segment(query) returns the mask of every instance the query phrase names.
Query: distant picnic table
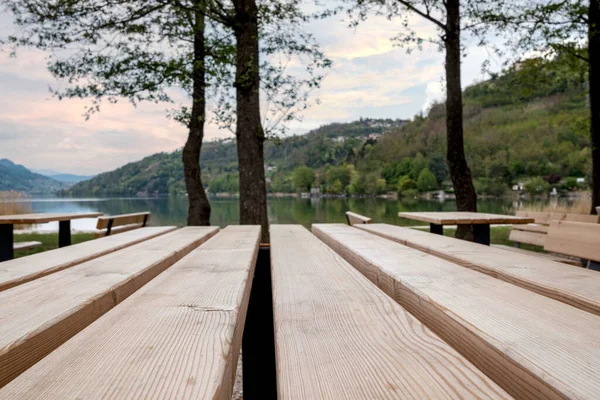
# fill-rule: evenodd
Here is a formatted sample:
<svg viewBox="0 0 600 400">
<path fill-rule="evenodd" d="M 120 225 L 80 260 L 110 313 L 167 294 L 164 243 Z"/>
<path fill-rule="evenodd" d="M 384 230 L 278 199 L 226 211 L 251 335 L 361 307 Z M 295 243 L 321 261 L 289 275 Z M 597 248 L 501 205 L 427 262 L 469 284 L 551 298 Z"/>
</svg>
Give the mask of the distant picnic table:
<svg viewBox="0 0 600 400">
<path fill-rule="evenodd" d="M 27 225 L 54 222 L 59 222 L 58 242 L 60 248 L 71 245 L 71 226 L 70 221 L 74 219 L 91 218 L 95 218 L 103 215 L 103 213 L 93 212 L 89 213 L 42 213 L 11 215 L 6 215 L 0 216 L 0 262 L 12 259 L 14 255 L 14 224 L 20 224 Z"/>
<path fill-rule="evenodd" d="M 473 225 L 474 229 L 474 242 L 490 246 L 490 225 L 495 224 L 526 224 L 535 222 L 533 218 L 525 217 L 472 212 L 401 212 L 397 215 L 402 218 L 421 221 L 430 223 L 430 232 L 433 233 L 443 235 L 443 225 Z"/>
</svg>

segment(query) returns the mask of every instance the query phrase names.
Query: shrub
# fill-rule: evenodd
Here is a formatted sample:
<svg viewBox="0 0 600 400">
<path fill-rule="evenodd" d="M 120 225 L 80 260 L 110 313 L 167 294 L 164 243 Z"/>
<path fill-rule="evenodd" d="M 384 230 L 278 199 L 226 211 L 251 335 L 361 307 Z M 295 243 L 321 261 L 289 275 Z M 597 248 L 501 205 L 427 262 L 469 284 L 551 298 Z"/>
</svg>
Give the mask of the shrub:
<svg viewBox="0 0 600 400">
<path fill-rule="evenodd" d="M 524 186 L 525 191 L 530 194 L 541 194 L 548 193 L 550 189 L 550 185 L 541 177 L 534 177 L 525 183 Z"/>
<path fill-rule="evenodd" d="M 422 192 L 434 190 L 437 188 L 437 181 L 435 176 L 430 172 L 427 167 L 420 172 L 417 183 L 417 189 Z"/>
</svg>

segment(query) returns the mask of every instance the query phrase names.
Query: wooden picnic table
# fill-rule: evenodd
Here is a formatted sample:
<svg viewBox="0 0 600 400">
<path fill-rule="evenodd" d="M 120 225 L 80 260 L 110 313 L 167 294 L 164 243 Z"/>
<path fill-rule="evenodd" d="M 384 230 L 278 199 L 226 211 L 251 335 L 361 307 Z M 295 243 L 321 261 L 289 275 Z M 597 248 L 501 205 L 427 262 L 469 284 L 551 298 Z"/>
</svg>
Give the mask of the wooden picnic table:
<svg viewBox="0 0 600 400">
<path fill-rule="evenodd" d="M 59 221 L 59 227 L 58 242 L 60 248 L 71 245 L 71 225 L 70 221 L 74 219 L 91 218 L 95 218 L 103 215 L 103 213 L 93 212 L 88 213 L 42 213 L 32 214 L 6 215 L 0 216 L 0 262 L 12 259 L 14 255 L 13 253 L 14 239 L 14 224 L 22 224 L 26 225 L 52 222 Z"/>
<path fill-rule="evenodd" d="M 401 212 L 397 215 L 402 218 L 421 221 L 430 223 L 430 232 L 433 233 L 443 235 L 443 225 L 473 225 L 474 231 L 474 242 L 490 246 L 490 225 L 497 224 L 526 224 L 535 222 L 533 218 L 526 217 L 470 212 Z"/>
</svg>

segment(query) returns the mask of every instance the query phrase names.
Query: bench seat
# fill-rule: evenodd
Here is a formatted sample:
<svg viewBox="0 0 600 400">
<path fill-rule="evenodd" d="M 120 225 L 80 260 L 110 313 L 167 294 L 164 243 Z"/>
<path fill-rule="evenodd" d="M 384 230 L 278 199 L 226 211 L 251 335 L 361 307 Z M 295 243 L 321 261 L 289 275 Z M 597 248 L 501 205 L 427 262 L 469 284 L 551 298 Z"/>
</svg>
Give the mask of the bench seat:
<svg viewBox="0 0 600 400">
<path fill-rule="evenodd" d="M 7 261 L 0 263 L 0 292 L 8 289 L 39 278 L 74 266 L 82 263 L 167 233 L 174 231 L 177 227 L 150 227 L 122 234 L 85 242 L 24 257 Z"/>
<path fill-rule="evenodd" d="M 488 378 L 405 310 L 382 292 L 345 261 L 302 226 L 294 225 L 272 225 L 270 229 L 271 245 L 271 272 L 272 276 L 278 399 L 368 399 L 399 398 L 406 399 L 479 398 L 486 399 L 507 398 L 507 394 Z"/>
<path fill-rule="evenodd" d="M 119 303 L 216 233 L 219 228 L 209 227 L 190 227 L 178 230 L 76 266 L 38 279 L 0 293 L 0 378 L 0 388 Z"/>
<path fill-rule="evenodd" d="M 600 316 L 600 276 L 597 272 L 547 260 L 541 258 L 489 246 L 484 246 L 471 242 L 387 224 L 372 224 L 370 225 L 356 225 L 357 228 L 436 256 L 489 275 L 595 314 Z"/>
<path fill-rule="evenodd" d="M 515 398 L 562 399 L 566 398 L 595 399 L 600 391 L 600 381 L 596 378 L 600 367 L 600 320 L 597 316 L 489 276 L 355 228 L 340 224 L 315 224 L 312 231 L 333 248 L 367 277 L 472 362 Z"/>
<path fill-rule="evenodd" d="M 6 386 L 0 393 L 3 399 L 41 398 L 50 399 L 78 398 L 83 399 L 113 398 L 168 399 L 231 399 L 241 341 L 260 237 L 260 226 L 230 226 L 192 252 L 130 297 Z"/>
<path fill-rule="evenodd" d="M 43 244 L 42 243 L 37 241 L 30 241 L 26 242 L 14 242 L 13 247 L 14 251 L 22 250 L 26 250 L 35 248 L 39 247 Z"/>
<path fill-rule="evenodd" d="M 348 225 L 361 224 L 368 224 L 372 223 L 372 219 L 368 217 L 367 217 L 353 212 L 348 211 L 346 214 Z"/>
<path fill-rule="evenodd" d="M 580 260 L 557 254 L 545 253 L 537 252 L 520 248 L 510 246 L 502 245 L 491 245 L 494 247 L 509 251 L 515 252 L 544 259 L 549 261 L 558 262 L 570 265 L 581 267 L 583 266 Z"/>
</svg>

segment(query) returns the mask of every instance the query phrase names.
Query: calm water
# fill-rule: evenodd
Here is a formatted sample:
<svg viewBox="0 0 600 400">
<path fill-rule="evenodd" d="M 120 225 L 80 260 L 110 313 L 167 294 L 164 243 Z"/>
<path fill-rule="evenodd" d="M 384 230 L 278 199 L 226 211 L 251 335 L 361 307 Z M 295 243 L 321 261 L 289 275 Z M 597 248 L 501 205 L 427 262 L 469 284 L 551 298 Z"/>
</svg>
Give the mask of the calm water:
<svg viewBox="0 0 600 400">
<path fill-rule="evenodd" d="M 345 222 L 345 212 L 349 210 L 372 217 L 376 222 L 385 222 L 401 225 L 410 224 L 410 221 L 399 219 L 397 213 L 403 211 L 455 211 L 455 201 L 398 200 L 376 199 L 339 199 L 335 198 L 305 199 L 293 197 L 285 198 L 270 198 L 268 206 L 269 218 L 271 223 L 285 224 L 289 223 L 302 224 L 308 227 L 314 222 Z M 137 212 L 150 210 L 152 214 L 150 225 L 185 225 L 187 210 L 187 197 L 167 197 L 165 198 L 92 198 L 70 199 L 47 198 L 33 199 L 22 205 L 27 207 L 27 212 L 43 213 L 66 212 L 70 213 L 89 212 L 101 212 L 107 215 Z M 228 199 L 220 198 L 211 198 L 212 212 L 211 223 L 222 227 L 239 222 L 239 200 L 235 198 Z M 512 214 L 524 204 L 520 201 L 513 201 L 509 199 L 479 200 L 479 211 L 504 214 Z M 91 230 L 95 228 L 96 219 L 72 220 L 72 228 L 78 230 Z M 57 223 L 38 225 L 35 230 L 57 230 Z"/>
</svg>

